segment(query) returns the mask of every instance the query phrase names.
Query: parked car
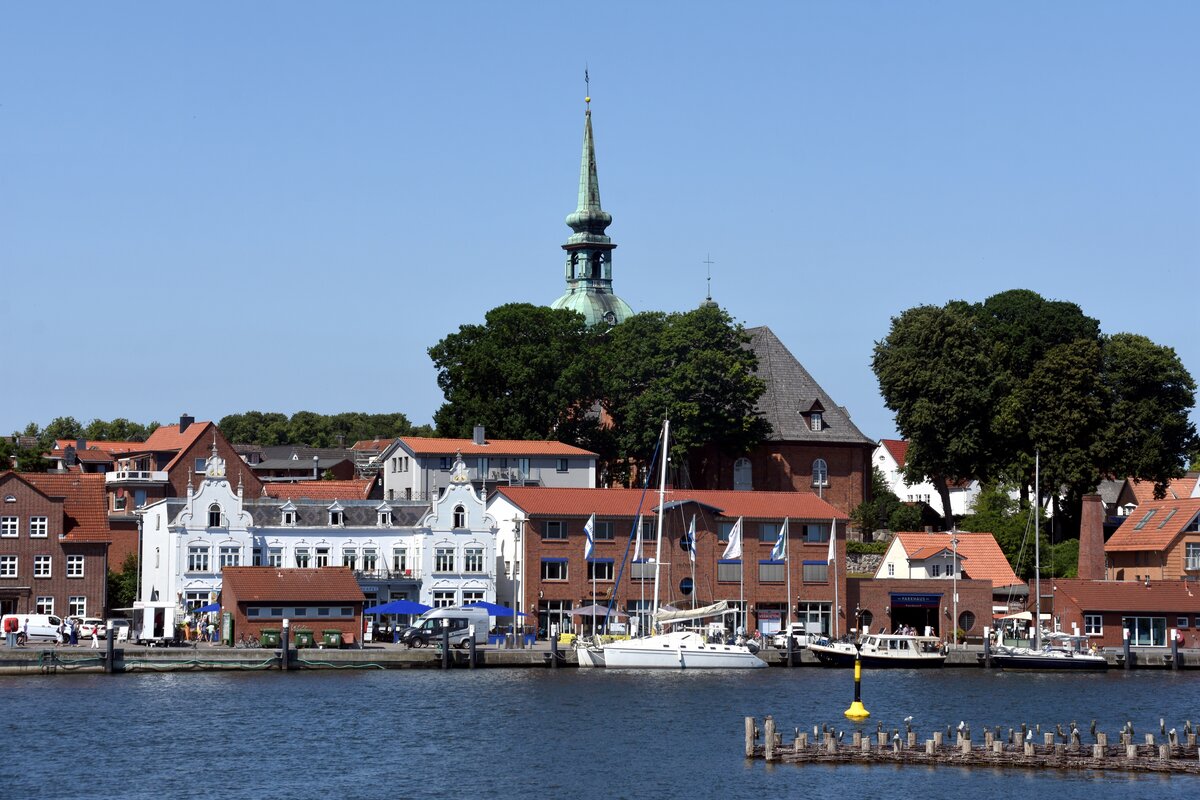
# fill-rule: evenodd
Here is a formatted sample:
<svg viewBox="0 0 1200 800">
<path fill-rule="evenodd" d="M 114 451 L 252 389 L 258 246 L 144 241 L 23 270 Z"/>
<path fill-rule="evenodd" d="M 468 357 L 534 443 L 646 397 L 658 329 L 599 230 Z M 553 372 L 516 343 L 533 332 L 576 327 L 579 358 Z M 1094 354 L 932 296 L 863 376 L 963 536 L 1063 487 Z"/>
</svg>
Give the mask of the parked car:
<svg viewBox="0 0 1200 800">
<path fill-rule="evenodd" d="M 106 634 L 106 626 L 104 620 L 99 618 L 85 618 L 81 620 L 79 636 L 85 639 L 91 639 L 94 629 L 99 628 L 99 638 L 105 638 Z"/>
<path fill-rule="evenodd" d="M 4 620 L 14 618 L 18 620 L 18 644 L 23 645 L 28 641 L 35 642 L 46 642 L 57 641 L 58 637 L 57 630 L 62 622 L 61 618 L 53 615 L 35 614 L 16 614 L 14 615 L 5 615 Z"/>
<path fill-rule="evenodd" d="M 806 623 L 802 622 L 792 622 L 789 627 L 789 631 L 780 631 L 773 635 L 771 642 L 772 646 L 779 649 L 786 649 L 789 632 L 793 639 L 793 649 L 802 649 L 806 647 L 808 641 L 806 627 Z"/>
<path fill-rule="evenodd" d="M 115 618 L 108 620 L 112 625 L 115 641 L 127 641 L 130 637 L 132 629 L 131 620 L 124 618 Z"/>
<path fill-rule="evenodd" d="M 413 626 L 403 632 L 399 640 L 409 647 L 419 648 L 441 642 L 443 627 L 448 627 L 451 646 L 463 648 L 467 647 L 471 638 L 471 627 L 474 626 L 474 637 L 477 644 L 486 644 L 489 624 L 489 617 L 486 610 L 477 608 L 443 607 L 431 610 L 422 615 Z"/>
</svg>

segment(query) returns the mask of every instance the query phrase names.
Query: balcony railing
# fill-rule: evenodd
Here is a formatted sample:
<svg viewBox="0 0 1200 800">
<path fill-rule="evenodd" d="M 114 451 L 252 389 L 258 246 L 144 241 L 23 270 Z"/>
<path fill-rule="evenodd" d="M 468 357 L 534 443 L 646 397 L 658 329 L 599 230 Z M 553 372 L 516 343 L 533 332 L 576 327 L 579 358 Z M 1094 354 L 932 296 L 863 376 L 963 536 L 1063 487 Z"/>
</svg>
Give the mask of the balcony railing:
<svg viewBox="0 0 1200 800">
<path fill-rule="evenodd" d="M 168 483 L 168 475 L 167 471 L 147 471 L 119 469 L 105 473 L 105 484 L 124 483 Z"/>
<path fill-rule="evenodd" d="M 356 578 L 368 580 L 419 580 L 421 576 L 419 569 L 414 569 L 396 570 L 385 567 L 380 567 L 372 570 L 360 569 L 354 571 Z"/>
</svg>

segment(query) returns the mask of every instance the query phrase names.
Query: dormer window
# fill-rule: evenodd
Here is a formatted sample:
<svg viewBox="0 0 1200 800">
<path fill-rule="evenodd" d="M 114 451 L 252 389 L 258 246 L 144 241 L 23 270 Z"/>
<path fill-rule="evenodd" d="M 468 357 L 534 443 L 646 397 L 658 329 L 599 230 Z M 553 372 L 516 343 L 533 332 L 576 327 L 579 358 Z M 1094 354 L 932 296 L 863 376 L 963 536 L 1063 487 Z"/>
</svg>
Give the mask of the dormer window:
<svg viewBox="0 0 1200 800">
<path fill-rule="evenodd" d="M 286 510 L 282 512 L 282 525 L 287 526 L 294 526 L 296 523 L 296 512 L 291 510 Z"/>
<path fill-rule="evenodd" d="M 813 431 L 818 431 L 822 430 L 822 412 L 818 411 L 812 411 L 810 414 L 810 429 Z"/>
<path fill-rule="evenodd" d="M 390 510 L 382 510 L 378 512 L 378 517 L 377 522 L 379 527 L 391 527 L 393 523 L 392 511 Z"/>
<path fill-rule="evenodd" d="M 212 528 L 222 527 L 222 516 L 220 504 L 213 503 L 208 510 L 208 522 L 207 527 Z"/>
<path fill-rule="evenodd" d="M 329 526 L 342 526 L 344 523 L 344 512 L 339 509 L 329 511 Z"/>
<path fill-rule="evenodd" d="M 463 506 L 460 505 L 455 507 L 453 514 L 453 527 L 456 529 L 463 529 L 467 527 L 466 522 L 466 512 Z"/>
</svg>

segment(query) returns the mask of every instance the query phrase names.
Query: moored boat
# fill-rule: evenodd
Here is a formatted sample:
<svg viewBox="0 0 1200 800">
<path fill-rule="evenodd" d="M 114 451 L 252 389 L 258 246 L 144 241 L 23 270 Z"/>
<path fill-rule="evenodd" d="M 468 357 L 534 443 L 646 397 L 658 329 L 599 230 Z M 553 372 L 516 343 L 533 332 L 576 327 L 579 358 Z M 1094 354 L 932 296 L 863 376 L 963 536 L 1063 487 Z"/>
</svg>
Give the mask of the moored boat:
<svg viewBox="0 0 1200 800">
<path fill-rule="evenodd" d="M 864 668 L 918 668 L 939 667 L 944 664 L 946 656 L 942 643 L 937 637 L 928 637 L 899 634 L 867 634 L 856 647 L 853 642 L 820 640 L 808 644 L 808 648 L 825 666 L 853 666 L 856 657 L 860 658 Z"/>
<path fill-rule="evenodd" d="M 1042 635 L 1042 648 L 1030 648 L 999 645 L 990 657 L 994 667 L 1013 670 L 1059 671 L 1102 671 L 1108 668 L 1108 661 L 1103 655 L 1088 649 L 1086 637 L 1059 633 Z"/>
</svg>

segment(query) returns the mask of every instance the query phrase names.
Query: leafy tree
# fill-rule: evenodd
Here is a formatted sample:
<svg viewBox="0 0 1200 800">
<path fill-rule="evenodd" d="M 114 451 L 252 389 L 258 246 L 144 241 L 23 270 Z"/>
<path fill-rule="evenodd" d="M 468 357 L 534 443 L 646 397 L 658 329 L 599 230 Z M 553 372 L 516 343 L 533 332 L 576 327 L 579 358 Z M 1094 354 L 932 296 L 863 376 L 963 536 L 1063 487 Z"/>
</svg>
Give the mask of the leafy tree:
<svg viewBox="0 0 1200 800">
<path fill-rule="evenodd" d="M 878 529 L 881 521 L 888 531 L 910 531 L 923 529 L 924 523 L 921 506 L 917 504 L 903 502 L 890 488 L 884 475 L 877 467 L 873 467 L 872 478 L 871 500 L 861 503 L 850 512 L 851 523 L 866 535 Z"/>
<path fill-rule="evenodd" d="M 48 452 L 54 448 L 55 441 L 59 439 L 74 439 L 84 438 L 84 430 L 82 425 L 71 416 L 54 418 L 46 427 L 37 433 L 39 440 L 39 445 L 44 452 Z"/>
<path fill-rule="evenodd" d="M 983 485 L 974 502 L 971 512 L 960 521 L 959 528 L 966 531 L 991 533 L 1019 576 L 1022 570 L 1017 558 L 1024 538 L 1028 515 L 1022 508 L 1020 502 L 1012 497 L 1007 486 L 995 484 Z M 1022 560 L 1032 568 L 1032 553 Z"/>
<path fill-rule="evenodd" d="M 986 476 L 990 465 L 987 457 L 988 429 L 992 404 L 991 370 L 984 337 L 976 318 L 960 303 L 944 307 L 918 306 L 893 319 L 888 336 L 876 345 L 872 363 L 886 406 L 895 413 L 898 430 L 909 442 L 905 475 L 912 484 L 927 479 L 936 487 L 945 510 L 947 528 L 952 524 L 949 485 L 951 481 Z"/>
<path fill-rule="evenodd" d="M 23 472 L 46 472 L 50 467 L 50 462 L 43 454 L 41 449 L 29 449 L 19 449 L 16 454 L 16 471 Z"/>
<path fill-rule="evenodd" d="M 488 311 L 483 325 L 464 325 L 429 349 L 446 402 L 435 412 L 434 421 L 440 435 L 469 438 L 475 425 L 483 424 L 491 437 L 503 439 L 554 439 L 569 441 L 595 424 L 585 422 L 596 396 L 590 354 L 596 333 L 589 329 L 583 316 L 571 311 L 515 302 Z"/>
<path fill-rule="evenodd" d="M 769 425 L 754 408 L 765 389 L 765 383 L 755 375 L 757 360 L 742 326 L 734 323 L 724 309 L 707 305 L 685 313 L 648 312 L 635 315 L 609 331 L 597 348 L 601 405 L 612 419 L 617 455 L 623 462 L 644 462 L 654 450 L 664 416 L 671 419 L 671 452 L 676 464 L 683 464 L 688 452 L 697 453 L 708 444 L 725 453 L 744 453 L 769 433 Z"/>
<path fill-rule="evenodd" d="M 290 418 L 283 413 L 250 411 L 223 417 L 218 424 L 225 436 L 234 442 L 267 446 L 292 444 L 316 447 L 350 447 L 355 441 L 374 438 L 389 439 L 414 434 L 419 430 L 430 431 L 427 425 L 422 429 L 415 429 L 403 413 L 369 414 L 361 412 L 344 412 L 333 415 L 324 415 L 308 411 L 299 411 Z"/>
<path fill-rule="evenodd" d="M 152 432 L 159 427 L 159 422 L 151 422 L 148 426 L 122 418 L 117 418 L 111 421 L 105 421 L 98 419 L 93 419 L 83 431 L 83 438 L 91 440 L 114 441 L 133 441 L 140 442 L 145 441 Z"/>
<path fill-rule="evenodd" d="M 138 561 L 137 555 L 130 553 L 122 563 L 120 571 L 109 570 L 107 574 L 107 601 L 110 609 L 121 608 L 131 608 L 137 597 Z"/>
</svg>

